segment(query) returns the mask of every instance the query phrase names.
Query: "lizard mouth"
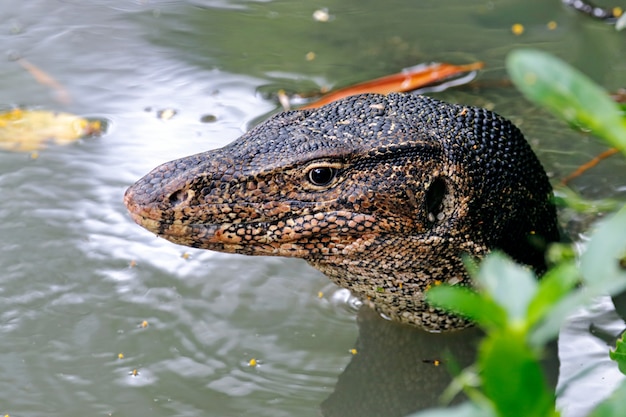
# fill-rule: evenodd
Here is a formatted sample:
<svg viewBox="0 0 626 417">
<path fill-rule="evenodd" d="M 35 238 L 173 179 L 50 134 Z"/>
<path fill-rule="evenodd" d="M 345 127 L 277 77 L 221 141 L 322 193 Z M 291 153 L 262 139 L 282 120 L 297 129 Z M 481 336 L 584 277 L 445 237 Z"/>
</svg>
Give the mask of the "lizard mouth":
<svg viewBox="0 0 626 417">
<path fill-rule="evenodd" d="M 225 204 L 214 205 L 210 207 L 164 211 L 156 205 L 139 203 L 133 197 L 131 188 L 124 195 L 124 202 L 133 220 L 139 225 L 161 237 L 176 244 L 228 253 L 236 253 L 250 255 L 282 256 L 308 258 L 349 251 L 356 241 L 370 240 L 378 226 L 374 216 L 346 211 L 320 211 L 312 213 L 307 209 L 298 213 L 282 211 L 282 216 L 265 216 L 246 222 L 218 219 L 211 222 L 210 216 L 193 216 L 190 212 L 208 210 L 214 212 L 224 212 Z"/>
<path fill-rule="evenodd" d="M 125 204 L 134 222 L 156 235 L 174 243 L 186 246 L 220 251 L 225 252 L 236 253 L 242 250 L 241 239 L 237 239 L 231 234 L 224 233 L 223 229 L 228 227 L 231 224 L 214 224 L 185 222 L 164 216 L 160 210 L 150 207 L 144 207 L 137 204 L 129 198 L 125 196 Z"/>
</svg>

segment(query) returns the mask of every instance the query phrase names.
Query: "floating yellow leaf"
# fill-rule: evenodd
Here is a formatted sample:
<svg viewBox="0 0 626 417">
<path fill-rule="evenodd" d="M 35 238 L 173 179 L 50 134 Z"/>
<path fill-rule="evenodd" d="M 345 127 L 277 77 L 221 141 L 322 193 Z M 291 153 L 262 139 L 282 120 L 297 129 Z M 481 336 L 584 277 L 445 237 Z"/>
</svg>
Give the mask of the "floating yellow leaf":
<svg viewBox="0 0 626 417">
<path fill-rule="evenodd" d="M 17 108 L 0 113 L 0 149 L 12 151 L 32 151 L 40 149 L 50 143 L 59 144 L 67 144 L 85 136 L 102 134 L 103 129 L 102 122 L 95 120 L 88 120 L 72 114 L 47 111 L 43 110 L 30 110 Z"/>
</svg>

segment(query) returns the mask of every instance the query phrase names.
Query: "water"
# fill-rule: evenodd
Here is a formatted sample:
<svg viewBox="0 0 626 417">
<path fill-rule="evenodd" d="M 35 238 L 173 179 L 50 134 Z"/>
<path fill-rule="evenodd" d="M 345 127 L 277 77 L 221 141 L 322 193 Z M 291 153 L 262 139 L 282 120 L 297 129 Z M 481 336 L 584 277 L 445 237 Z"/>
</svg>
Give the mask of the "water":
<svg viewBox="0 0 626 417">
<path fill-rule="evenodd" d="M 594 138 L 567 130 L 563 124 L 524 101 L 514 89 L 500 86 L 505 53 L 518 46 L 537 46 L 566 58 L 611 90 L 623 86 L 626 78 L 626 47 L 609 26 L 586 20 L 562 7 L 558 1 L 426 2 L 401 1 L 271 2 L 235 1 L 4 0 L 0 6 L 0 92 L 0 106 L 19 105 L 65 111 L 108 120 L 107 135 L 41 151 L 36 159 L 26 154 L 0 152 L 0 376 L 0 415 L 23 416 L 237 416 L 400 415 L 435 404 L 448 375 L 444 366 L 436 367 L 432 361 L 448 350 L 463 364 L 471 362 L 475 331 L 443 336 L 427 334 L 390 323 L 355 305 L 323 276 L 299 260 L 232 256 L 179 247 L 157 238 L 132 223 L 121 202 L 125 188 L 161 162 L 223 145 L 239 136 L 252 123 L 279 108 L 272 96 L 277 90 L 308 91 L 320 86 L 343 86 L 428 61 L 485 61 L 487 68 L 481 75 L 482 87 L 452 90 L 436 96 L 447 100 L 490 107 L 519 124 L 556 180 L 605 148 Z M 558 401 L 568 416 L 580 416 L 619 379 L 605 356 L 607 344 L 588 328 L 591 322 L 610 335 L 624 327 L 605 299 L 590 311 L 577 314 L 563 334 L 561 383 L 585 365 L 599 364 L 596 370 L 571 385 Z M 625 197 L 626 165 L 622 158 L 614 157 L 572 184 L 589 197 Z M 59 104 L 52 89 L 38 83 L 13 60 L 20 55 L 57 79 L 71 94 L 70 104 Z M 312 12 L 327 6 L 331 21 L 314 22 Z M 519 38 L 510 32 L 512 23 L 523 23 L 526 31 Z M 157 118 L 158 110 L 177 110 L 171 121 Z M 558 22 L 555 31 L 545 27 L 550 20 Z M 316 53 L 313 62 L 304 59 L 308 52 Z M 203 116 L 215 116 L 215 122 L 202 122 Z"/>
</svg>

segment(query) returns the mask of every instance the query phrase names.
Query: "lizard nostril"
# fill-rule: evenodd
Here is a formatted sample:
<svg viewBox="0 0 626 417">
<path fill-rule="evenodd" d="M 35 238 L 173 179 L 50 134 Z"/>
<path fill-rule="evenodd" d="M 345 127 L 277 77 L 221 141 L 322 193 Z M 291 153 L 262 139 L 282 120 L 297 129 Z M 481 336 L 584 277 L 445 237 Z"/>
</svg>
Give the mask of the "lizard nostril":
<svg viewBox="0 0 626 417">
<path fill-rule="evenodd" d="M 425 203 L 427 208 L 428 220 L 433 223 L 438 220 L 443 220 L 443 200 L 447 192 L 447 186 L 444 180 L 440 177 L 437 177 L 431 184 L 426 193 Z"/>
<path fill-rule="evenodd" d="M 195 194 L 192 190 L 185 189 L 181 189 L 171 194 L 168 199 L 171 206 L 175 207 L 184 203 L 188 203 Z"/>
</svg>

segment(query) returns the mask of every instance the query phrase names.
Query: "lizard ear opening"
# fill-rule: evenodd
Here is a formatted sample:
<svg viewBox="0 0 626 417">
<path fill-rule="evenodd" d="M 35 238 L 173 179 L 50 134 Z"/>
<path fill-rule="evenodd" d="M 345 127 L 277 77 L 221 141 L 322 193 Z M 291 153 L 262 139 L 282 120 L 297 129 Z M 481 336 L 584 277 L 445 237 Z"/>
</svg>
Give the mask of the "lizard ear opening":
<svg viewBox="0 0 626 417">
<path fill-rule="evenodd" d="M 428 220 L 431 224 L 441 220 L 443 220 L 443 201 L 448 191 L 447 185 L 443 178 L 437 177 L 432 182 L 426 192 L 425 200 L 425 204 L 427 212 L 427 216 Z"/>
</svg>

